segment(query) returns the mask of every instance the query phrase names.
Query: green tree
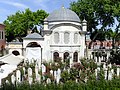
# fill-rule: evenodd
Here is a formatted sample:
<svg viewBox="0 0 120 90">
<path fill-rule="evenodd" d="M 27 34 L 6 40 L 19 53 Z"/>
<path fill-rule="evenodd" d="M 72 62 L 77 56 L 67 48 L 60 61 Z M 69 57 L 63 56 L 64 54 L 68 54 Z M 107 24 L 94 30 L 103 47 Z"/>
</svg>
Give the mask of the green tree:
<svg viewBox="0 0 120 90">
<path fill-rule="evenodd" d="M 115 48 L 115 42 L 119 40 L 120 40 L 120 36 L 119 29 L 118 27 L 114 32 L 112 29 L 109 29 L 106 33 L 106 39 L 107 37 L 110 41 L 111 38 L 112 42 L 112 47 Z"/>
<path fill-rule="evenodd" d="M 109 59 L 112 64 L 116 63 L 114 64 L 120 65 L 120 50 L 114 50 L 110 52 L 110 56 Z"/>
<path fill-rule="evenodd" d="M 8 16 L 6 20 L 5 19 L 4 24 L 7 26 L 5 27 L 6 33 L 6 37 L 8 42 L 9 42 L 16 38 L 20 41 L 22 41 L 22 37 L 25 37 L 27 35 L 27 31 L 31 29 L 33 29 L 34 26 L 37 25 L 41 27 L 41 24 L 42 26 L 44 19 L 49 15 L 43 10 L 38 10 L 35 12 L 33 12 L 29 9 L 24 10 L 26 11 L 18 11 L 13 15 Z"/>
<path fill-rule="evenodd" d="M 120 26 L 119 22 L 120 20 L 120 1 L 118 0 L 79 0 L 76 2 L 72 2 L 70 5 L 70 9 L 71 9 L 77 13 L 81 20 L 86 19 L 87 21 L 88 29 L 87 27 L 88 31 L 92 34 L 91 35 L 95 33 L 96 32 L 98 32 L 94 35 L 93 35 L 91 43 L 92 43 L 92 41 L 96 39 L 96 37 L 100 35 L 101 33 L 102 35 L 104 31 L 104 33 L 107 31 L 114 25 L 117 20 L 118 24 L 115 28 L 118 28 L 116 27 Z M 99 28 L 98 30 L 98 26 L 99 24 Z"/>
</svg>

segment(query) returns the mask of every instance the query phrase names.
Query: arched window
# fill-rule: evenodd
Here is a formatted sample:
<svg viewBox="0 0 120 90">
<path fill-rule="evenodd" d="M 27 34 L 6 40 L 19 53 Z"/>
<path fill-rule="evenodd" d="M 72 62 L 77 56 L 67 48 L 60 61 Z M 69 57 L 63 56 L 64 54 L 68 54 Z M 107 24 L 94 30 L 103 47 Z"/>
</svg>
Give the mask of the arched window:
<svg viewBox="0 0 120 90">
<path fill-rule="evenodd" d="M 69 34 L 70 33 L 66 32 L 64 34 L 64 43 L 67 44 L 69 43 Z"/>
<path fill-rule="evenodd" d="M 57 44 L 59 41 L 59 34 L 60 33 L 56 32 L 54 34 L 54 42 Z"/>
<path fill-rule="evenodd" d="M 74 62 L 78 62 L 78 54 L 79 53 L 75 52 L 73 54 L 73 60 Z"/>
<path fill-rule="evenodd" d="M 66 52 L 64 54 L 64 61 L 68 59 L 69 54 L 70 53 Z"/>
<path fill-rule="evenodd" d="M 74 36 L 74 43 L 76 44 L 78 41 L 78 33 L 75 33 Z"/>
<path fill-rule="evenodd" d="M 54 52 L 53 55 L 55 63 L 57 61 L 59 57 L 59 53 L 58 52 Z"/>
</svg>

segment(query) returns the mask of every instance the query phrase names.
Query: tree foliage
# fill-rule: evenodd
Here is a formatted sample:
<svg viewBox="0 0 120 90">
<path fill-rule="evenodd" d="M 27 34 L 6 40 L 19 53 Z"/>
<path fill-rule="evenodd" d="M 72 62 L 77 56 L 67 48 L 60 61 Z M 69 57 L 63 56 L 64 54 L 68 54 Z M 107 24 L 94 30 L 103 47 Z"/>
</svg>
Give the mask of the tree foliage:
<svg viewBox="0 0 120 90">
<path fill-rule="evenodd" d="M 23 37 L 27 35 L 27 30 L 31 29 L 35 26 L 33 25 L 37 25 L 41 26 L 41 24 L 43 24 L 44 19 L 49 15 L 43 10 L 38 10 L 35 12 L 33 12 L 29 9 L 24 10 L 26 11 L 18 11 L 13 15 L 8 16 L 6 20 L 5 19 L 4 23 L 6 26 L 5 31 L 6 29 L 6 37 L 8 42 L 12 41 L 13 39 L 18 38 L 21 42 L 22 38 Z"/>
<path fill-rule="evenodd" d="M 114 50 L 110 52 L 110 56 L 109 59 L 112 64 L 120 65 L 120 50 L 118 49 L 119 50 Z"/>
<path fill-rule="evenodd" d="M 71 9 L 77 13 L 81 20 L 85 19 L 87 20 L 88 30 L 89 32 L 90 30 L 91 36 L 93 32 L 96 33 L 93 31 L 97 31 L 97 35 L 98 33 L 100 34 L 98 35 L 102 34 L 104 34 L 100 32 L 105 31 L 103 32 L 108 31 L 109 31 L 110 27 L 111 29 L 115 23 L 118 22 L 118 25 L 113 27 L 115 27 L 115 30 L 117 30 L 120 25 L 120 1 L 118 0 L 79 0 L 76 2 L 72 2 L 70 5 L 70 9 Z M 98 26 L 99 24 L 99 28 L 98 30 Z M 96 34 L 96 38 L 97 36 Z M 94 39 L 93 37 L 92 39 Z"/>
</svg>

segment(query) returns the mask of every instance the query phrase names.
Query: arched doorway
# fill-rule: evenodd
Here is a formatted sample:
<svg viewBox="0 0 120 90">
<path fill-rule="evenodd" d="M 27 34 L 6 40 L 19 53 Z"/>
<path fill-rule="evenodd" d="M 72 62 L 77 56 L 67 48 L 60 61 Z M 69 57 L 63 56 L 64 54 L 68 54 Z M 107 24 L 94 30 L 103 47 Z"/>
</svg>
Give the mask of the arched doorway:
<svg viewBox="0 0 120 90">
<path fill-rule="evenodd" d="M 31 42 L 27 44 L 27 46 L 26 46 L 26 57 L 30 62 L 33 62 L 33 60 L 42 60 L 42 49 L 39 43 L 36 42 Z M 31 60 L 32 60 L 32 61 Z"/>
<path fill-rule="evenodd" d="M 55 62 L 57 61 L 59 57 L 59 53 L 58 52 L 54 52 L 53 54 L 53 58 Z"/>
<path fill-rule="evenodd" d="M 73 62 L 78 62 L 78 54 L 79 53 L 75 52 L 73 54 Z"/>
<path fill-rule="evenodd" d="M 68 59 L 69 53 L 67 52 L 65 52 L 63 58 L 64 56 L 64 62 Z"/>
</svg>

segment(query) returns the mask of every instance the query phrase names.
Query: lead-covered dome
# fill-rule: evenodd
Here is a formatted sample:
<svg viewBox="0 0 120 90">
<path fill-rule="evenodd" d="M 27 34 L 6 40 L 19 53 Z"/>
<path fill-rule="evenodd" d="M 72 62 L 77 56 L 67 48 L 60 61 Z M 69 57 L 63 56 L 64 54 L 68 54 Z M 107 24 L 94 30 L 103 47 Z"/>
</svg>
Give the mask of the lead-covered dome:
<svg viewBox="0 0 120 90">
<path fill-rule="evenodd" d="M 59 9 L 52 12 L 47 18 L 48 21 L 67 21 L 80 22 L 80 20 L 76 13 L 70 10 L 63 7 Z"/>
</svg>

